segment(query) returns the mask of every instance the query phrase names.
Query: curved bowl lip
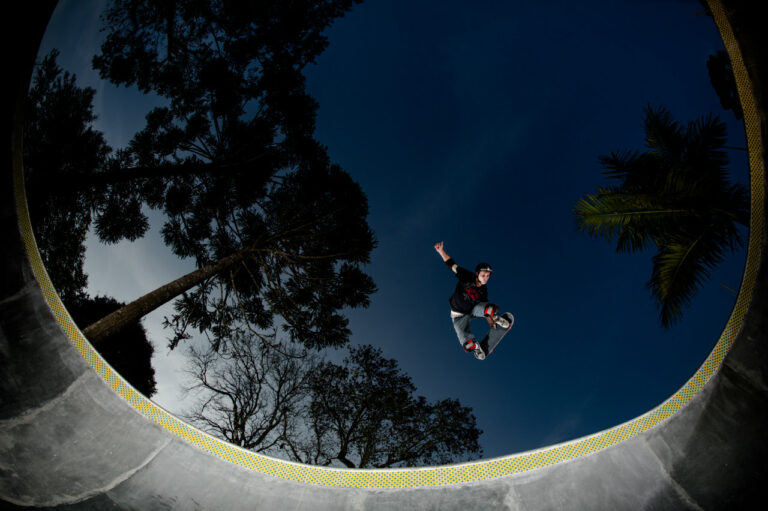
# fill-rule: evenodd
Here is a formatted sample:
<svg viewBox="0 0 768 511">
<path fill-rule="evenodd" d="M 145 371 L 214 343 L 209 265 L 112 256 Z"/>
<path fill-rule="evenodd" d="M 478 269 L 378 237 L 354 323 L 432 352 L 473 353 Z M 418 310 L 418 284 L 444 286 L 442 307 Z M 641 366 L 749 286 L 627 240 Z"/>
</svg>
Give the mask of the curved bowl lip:
<svg viewBox="0 0 768 511">
<path fill-rule="evenodd" d="M 692 377 L 671 397 L 647 412 L 626 422 L 587 436 L 529 451 L 492 458 L 448 465 L 410 468 L 370 469 L 351 469 L 305 465 L 259 454 L 222 441 L 183 422 L 138 392 L 110 367 L 88 342 L 74 323 L 61 302 L 49 279 L 40 257 L 31 227 L 27 208 L 22 166 L 19 161 L 14 164 L 14 192 L 16 199 L 18 220 L 28 258 L 47 303 L 65 334 L 80 354 L 112 390 L 137 411 L 172 435 L 210 454 L 250 470 L 293 481 L 325 486 L 375 488 L 412 488 L 482 481 L 531 471 L 597 452 L 659 426 L 687 405 L 719 369 L 741 328 L 754 291 L 757 272 L 761 262 L 761 249 L 765 244 L 763 191 L 765 187 L 764 163 L 761 158 L 759 120 L 753 91 L 738 47 L 719 0 L 709 0 L 711 11 L 730 56 L 742 103 L 749 155 L 751 202 L 751 216 L 746 264 L 741 286 L 731 315 L 713 350 Z"/>
</svg>

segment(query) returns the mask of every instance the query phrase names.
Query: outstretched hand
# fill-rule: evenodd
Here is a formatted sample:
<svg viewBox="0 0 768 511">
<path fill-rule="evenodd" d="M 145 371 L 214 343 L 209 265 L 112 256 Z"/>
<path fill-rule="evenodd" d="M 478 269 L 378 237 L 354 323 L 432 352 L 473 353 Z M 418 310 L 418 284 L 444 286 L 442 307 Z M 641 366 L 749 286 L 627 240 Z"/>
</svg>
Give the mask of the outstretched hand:
<svg viewBox="0 0 768 511">
<path fill-rule="evenodd" d="M 433 246 L 437 252 L 441 257 L 444 262 L 447 263 L 451 260 L 450 256 L 445 252 L 444 247 L 444 242 L 440 241 Z M 454 263 L 451 268 L 452 271 L 456 272 L 457 265 Z"/>
</svg>

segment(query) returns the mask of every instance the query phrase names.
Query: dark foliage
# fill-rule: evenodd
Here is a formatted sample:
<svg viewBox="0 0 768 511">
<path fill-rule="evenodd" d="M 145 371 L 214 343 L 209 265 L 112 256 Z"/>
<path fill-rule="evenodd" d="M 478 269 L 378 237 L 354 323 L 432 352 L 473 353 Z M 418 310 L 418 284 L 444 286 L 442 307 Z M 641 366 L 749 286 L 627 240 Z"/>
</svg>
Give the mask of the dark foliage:
<svg viewBox="0 0 768 511">
<path fill-rule="evenodd" d="M 294 433 L 299 424 L 307 393 L 307 379 L 313 371 L 315 360 L 313 356 L 293 345 L 283 346 L 276 344 L 273 338 L 250 336 L 241 331 L 236 331 L 219 350 L 190 348 L 188 372 L 195 382 L 188 390 L 197 392 L 197 402 L 185 415 L 185 419 L 204 430 L 235 445 L 258 452 L 278 453 L 283 438 Z"/>
<path fill-rule="evenodd" d="M 365 467 L 378 468 L 448 463 L 479 457 L 482 453 L 478 440 L 482 431 L 476 427 L 476 420 L 470 408 L 462 406 L 456 399 L 446 399 L 430 403 L 422 396 L 414 396 L 415 387 L 410 377 L 401 370 L 395 360 L 384 358 L 380 349 L 366 345 L 352 348 L 342 364 L 326 362 L 313 372 L 309 381 L 311 402 L 309 408 L 308 435 L 286 444 L 294 459 L 308 463 L 326 465 L 340 462 L 347 467 Z"/>
<path fill-rule="evenodd" d="M 239 331 L 218 352 L 191 350 L 191 373 L 197 383 L 192 388 L 200 390 L 197 404 L 185 417 L 207 431 L 234 444 L 256 451 L 310 464 L 368 468 L 411 466 L 461 461 L 482 455 L 478 441 L 481 433 L 470 408 L 462 406 L 456 399 L 445 399 L 430 403 L 422 396 L 414 396 L 415 386 L 394 360 L 384 358 L 380 350 L 371 346 L 351 348 L 348 356 L 341 364 L 318 362 L 313 354 L 297 350 L 294 344 L 283 345 L 274 338 L 242 336 Z"/>
<path fill-rule="evenodd" d="M 722 50 L 710 56 L 707 62 L 707 67 L 711 83 L 720 100 L 721 106 L 727 110 L 732 110 L 736 119 L 743 120 L 743 113 L 737 89 L 732 67 L 727 52 Z"/>
<path fill-rule="evenodd" d="M 91 187 L 79 190 L 62 184 L 87 180 L 89 176 L 102 172 L 111 164 L 110 149 L 102 133 L 91 128 L 95 118 L 93 107 L 94 89 L 77 87 L 75 76 L 63 71 L 56 63 L 58 52 L 54 49 L 36 68 L 26 107 L 24 139 L 24 166 L 31 220 L 40 253 L 53 284 L 64 301 L 70 302 L 82 297 L 87 278 L 83 270 L 86 235 L 94 218 L 98 224 L 111 224 L 111 242 L 127 237 L 132 239 L 143 233 L 146 223 L 138 210 L 138 204 L 122 204 L 118 207 L 113 207 L 114 202 L 119 201 L 119 194 L 103 187 Z"/>
<path fill-rule="evenodd" d="M 156 392 L 155 372 L 151 364 L 154 349 L 147 337 L 145 329 L 140 322 L 136 321 L 117 334 L 113 342 L 96 347 L 98 351 L 113 368 L 134 387 L 145 396 L 150 397 Z M 81 328 L 121 308 L 124 304 L 110 297 L 98 296 L 94 298 L 84 298 L 72 304 L 68 304 L 67 308 L 76 324 Z"/>
<path fill-rule="evenodd" d="M 115 0 L 103 16 L 108 36 L 93 63 L 105 79 L 165 96 L 169 103 L 148 113 L 146 127 L 134 136 L 121 161 L 132 166 L 121 177 L 132 177 L 133 188 L 146 204 L 168 215 L 162 231 L 165 242 L 182 258 L 194 258 L 199 268 L 208 268 L 232 254 L 242 254 L 212 277 L 206 276 L 176 302 L 177 313 L 167 321 L 174 329 L 171 348 L 189 336 L 190 326 L 209 335 L 217 348 L 236 322 L 245 322 L 261 330 L 285 327 L 292 339 L 310 346 L 345 344 L 349 334 L 340 309 L 366 305 L 375 287 L 359 266 L 367 262 L 375 241 L 366 220 L 367 200 L 357 184 L 340 168 L 331 164 L 325 149 L 313 139 L 316 103 L 306 92 L 302 69 L 326 48 L 325 28 L 353 5 L 353 0 L 277 2 L 172 1 Z"/>
</svg>

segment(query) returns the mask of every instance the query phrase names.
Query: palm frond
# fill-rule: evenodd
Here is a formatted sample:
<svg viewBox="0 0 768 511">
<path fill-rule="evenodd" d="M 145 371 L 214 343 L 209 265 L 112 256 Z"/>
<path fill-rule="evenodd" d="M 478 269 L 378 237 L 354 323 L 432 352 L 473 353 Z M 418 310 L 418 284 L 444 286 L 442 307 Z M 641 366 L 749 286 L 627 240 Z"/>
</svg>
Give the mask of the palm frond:
<svg viewBox="0 0 768 511">
<path fill-rule="evenodd" d="M 665 108 L 647 106 L 645 110 L 645 129 L 647 152 L 622 151 L 599 157 L 607 178 L 620 182 L 617 186 L 600 189 L 579 199 L 572 210 L 579 229 L 593 236 L 617 241 L 617 251 L 636 251 L 655 244 L 659 251 L 653 258 L 653 271 L 648 286 L 659 306 L 662 324 L 667 327 L 677 320 L 711 270 L 723 260 L 723 252 L 743 246 L 741 226 L 749 226 L 748 192 L 743 185 L 729 183 L 727 168 L 727 153 L 723 150 L 727 136 L 726 125 L 716 116 L 710 114 L 682 127 Z"/>
<path fill-rule="evenodd" d="M 668 240 L 659 248 L 659 252 L 653 257 L 653 266 L 652 275 L 647 285 L 660 308 L 660 317 L 663 327 L 668 328 L 681 318 L 683 308 L 689 305 L 692 297 L 709 277 L 711 272 L 723 259 L 723 247 L 711 229 L 704 229 L 699 232 L 684 236 L 680 236 Z"/>
<path fill-rule="evenodd" d="M 618 152 L 612 152 L 608 155 L 601 155 L 599 158 L 602 168 L 608 169 L 602 173 L 609 178 L 624 181 L 628 175 L 634 172 L 639 165 L 640 161 L 643 157 L 643 153 L 635 151 L 626 150 Z"/>
<path fill-rule="evenodd" d="M 727 181 L 726 170 L 729 161 L 724 148 L 727 141 L 727 128 L 725 123 L 720 121 L 719 117 L 710 113 L 706 116 L 689 123 L 685 135 L 685 145 L 686 149 L 684 157 L 687 168 L 700 174 L 702 179 L 704 174 L 710 179 L 714 179 L 720 182 Z"/>
<path fill-rule="evenodd" d="M 577 201 L 573 210 L 579 230 L 594 236 L 610 240 L 617 237 L 617 251 L 638 251 L 657 243 L 670 232 L 685 230 L 690 224 L 690 210 L 672 207 L 656 196 L 623 192 L 618 189 L 601 189 L 595 194 L 588 194 Z"/>
<path fill-rule="evenodd" d="M 749 193 L 743 185 L 739 184 L 735 184 L 726 188 L 725 192 L 719 195 L 720 199 L 716 205 L 717 210 L 722 217 L 730 219 L 745 227 L 749 227 L 750 216 Z"/>
<path fill-rule="evenodd" d="M 660 165 L 658 156 L 647 152 L 643 153 L 632 151 L 624 151 L 620 152 L 613 152 L 609 155 L 600 157 L 601 166 L 606 170 L 602 173 L 610 179 L 621 181 L 621 188 L 626 191 L 633 191 L 644 193 L 656 190 L 663 181 L 666 171 L 664 167 Z"/>
<path fill-rule="evenodd" d="M 670 162 L 681 159 L 685 146 L 685 135 L 678 122 L 673 119 L 670 112 L 665 107 L 653 107 L 649 106 L 644 109 L 645 115 L 645 127 L 646 143 L 650 153 L 658 156 L 661 160 Z"/>
</svg>

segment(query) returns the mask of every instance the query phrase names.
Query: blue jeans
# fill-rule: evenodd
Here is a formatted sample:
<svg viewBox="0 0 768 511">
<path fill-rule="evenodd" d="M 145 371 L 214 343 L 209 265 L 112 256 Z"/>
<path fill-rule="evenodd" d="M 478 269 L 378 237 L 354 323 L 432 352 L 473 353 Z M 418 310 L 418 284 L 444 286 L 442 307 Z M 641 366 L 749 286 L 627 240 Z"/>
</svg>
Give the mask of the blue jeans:
<svg viewBox="0 0 768 511">
<path fill-rule="evenodd" d="M 453 325 L 457 334 L 459 342 L 463 347 L 466 342 L 474 338 L 471 328 L 471 319 L 480 318 L 484 317 L 485 309 L 489 302 L 482 302 L 475 305 L 471 313 L 462 315 L 463 316 L 452 318 Z"/>
</svg>

